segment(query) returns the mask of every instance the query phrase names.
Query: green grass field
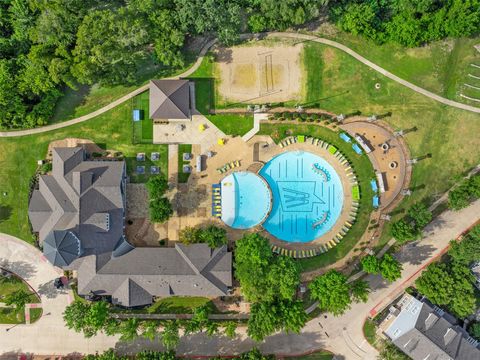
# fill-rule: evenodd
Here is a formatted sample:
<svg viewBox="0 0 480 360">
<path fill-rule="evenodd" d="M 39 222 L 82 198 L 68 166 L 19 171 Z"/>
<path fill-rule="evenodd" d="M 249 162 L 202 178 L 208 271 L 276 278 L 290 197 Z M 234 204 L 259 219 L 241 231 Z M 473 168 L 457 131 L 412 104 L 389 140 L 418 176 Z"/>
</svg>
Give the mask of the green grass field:
<svg viewBox="0 0 480 360">
<path fill-rule="evenodd" d="M 130 104 L 127 102 L 104 114 L 86 122 L 65 128 L 36 135 L 16 138 L 0 138 L 0 206 L 3 210 L 0 220 L 0 232 L 11 234 L 32 243 L 32 238 L 29 230 L 28 219 L 28 194 L 29 180 L 34 173 L 37 166 L 37 160 L 45 158 L 49 142 L 68 137 L 77 137 L 94 141 L 103 148 L 121 151 L 126 159 L 128 173 L 132 182 L 143 182 L 147 180 L 149 175 L 135 175 L 136 164 L 136 153 L 145 151 L 147 159 L 140 165 L 145 165 L 148 172 L 153 164 L 149 157 L 151 152 L 160 152 L 160 159 L 156 164 L 160 166 L 161 172 L 167 174 L 167 145 L 142 144 L 136 145 L 132 144 L 132 125 Z"/>
<path fill-rule="evenodd" d="M 365 155 L 357 155 L 348 144 L 342 141 L 339 137 L 338 133 L 322 126 L 312 125 L 298 125 L 285 123 L 287 124 L 262 124 L 260 130 L 260 134 L 269 134 L 276 142 L 287 136 L 286 134 L 297 135 L 304 135 L 313 136 L 322 139 L 338 148 L 349 160 L 356 172 L 362 195 L 360 202 L 360 207 L 356 222 L 347 234 L 337 246 L 325 253 L 315 257 L 299 260 L 298 261 L 302 271 L 307 271 L 331 264 L 342 258 L 353 248 L 368 226 L 370 214 L 372 210 L 372 201 L 373 193 L 369 184 L 370 179 L 374 176 L 373 168 L 367 156 Z"/>
<path fill-rule="evenodd" d="M 347 114 L 359 111 L 365 115 L 376 114 L 378 115 L 392 113 L 383 119 L 394 129 L 410 129 L 416 126 L 417 130 L 407 134 L 405 138 L 413 158 L 431 153 L 432 158 L 421 161 L 414 166 L 411 187 L 413 194 L 402 202 L 393 217 L 393 221 L 402 216 L 402 212 L 414 203 L 420 201 L 431 202 L 449 188 L 457 178 L 480 162 L 480 115 L 445 106 L 412 91 L 382 76 L 341 51 L 318 44 L 307 44 L 303 58 L 306 75 L 304 101 L 318 103 L 319 107 L 333 112 Z M 380 241 L 380 245 L 389 240 L 389 227 L 391 223 L 388 223 Z M 379 90 L 374 89 L 377 82 L 381 85 Z"/>
<path fill-rule="evenodd" d="M 133 141 L 135 144 L 140 143 L 153 143 L 153 121 L 149 117 L 149 90 L 134 97 L 131 101 L 131 118 L 133 129 Z M 141 110 L 143 114 L 143 118 L 139 121 L 133 121 L 132 114 L 134 109 Z"/>
<path fill-rule="evenodd" d="M 468 38 L 450 39 L 434 42 L 424 46 L 415 48 L 406 48 L 396 44 L 389 44 L 379 45 L 362 37 L 342 32 L 335 28 L 326 26 L 317 33 L 317 35 L 335 40 L 349 47 L 369 60 L 402 78 L 426 89 L 456 101 L 468 103 L 475 106 L 479 105 L 461 98 L 458 93 L 470 68 L 470 63 L 475 62 L 480 65 L 480 54 L 472 47 L 479 43 L 480 37 Z"/>
<path fill-rule="evenodd" d="M 41 301 L 33 291 L 20 279 L 13 276 L 9 278 L 0 275 L 0 302 L 3 302 L 5 297 L 16 291 L 24 291 L 30 294 L 30 303 L 38 303 Z M 25 322 L 25 314 L 24 309 L 18 309 L 14 307 L 0 307 L 0 324 L 19 324 Z M 43 309 L 31 309 L 31 321 L 32 323 L 40 318 Z"/>
<path fill-rule="evenodd" d="M 192 149 L 192 145 L 190 144 L 179 144 L 178 147 L 178 182 L 181 183 L 185 183 L 187 182 L 190 175 L 190 173 L 183 173 L 183 165 L 185 164 L 189 164 L 192 162 L 190 161 L 184 161 L 183 158 L 183 153 L 191 153 Z"/>
<path fill-rule="evenodd" d="M 253 128 L 253 115 L 219 114 L 206 116 L 208 119 L 223 132 L 228 135 L 237 136 L 241 136 L 243 135 Z"/>
<path fill-rule="evenodd" d="M 376 330 L 376 326 L 375 324 L 372 320 L 368 319 L 367 319 L 364 324 L 363 328 L 363 332 L 366 339 L 369 343 L 371 345 L 375 347 L 375 346 L 377 342 Z"/>
<path fill-rule="evenodd" d="M 195 56 L 189 53 L 186 56 L 185 66 L 181 69 L 177 69 L 165 68 L 158 64 L 154 64 L 151 60 L 145 61 L 139 68 L 136 82 L 128 85 L 106 86 L 101 86 L 97 84 L 92 86 L 82 85 L 78 85 L 76 89 L 65 88 L 64 92 L 64 96 L 60 98 L 56 106 L 54 115 L 49 123 L 57 123 L 84 115 L 96 110 L 121 97 L 141 86 L 147 83 L 150 79 L 161 78 L 172 76 L 182 73 L 192 65 L 195 60 Z"/>
</svg>

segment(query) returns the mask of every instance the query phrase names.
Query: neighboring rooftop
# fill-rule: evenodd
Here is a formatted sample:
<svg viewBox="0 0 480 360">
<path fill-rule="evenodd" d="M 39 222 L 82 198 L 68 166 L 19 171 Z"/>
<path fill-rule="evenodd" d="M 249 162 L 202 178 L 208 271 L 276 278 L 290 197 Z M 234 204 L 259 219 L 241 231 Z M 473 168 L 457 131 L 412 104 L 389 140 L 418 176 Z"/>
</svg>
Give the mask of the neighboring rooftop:
<svg viewBox="0 0 480 360">
<path fill-rule="evenodd" d="M 29 216 L 33 231 L 38 232 L 39 242 L 47 259 L 57 266 L 67 267 L 80 257 L 93 254 L 97 255 L 113 251 L 117 245 L 123 241 L 125 197 L 125 163 L 121 161 L 86 161 L 86 152 L 82 147 L 54 148 L 52 152 L 53 159 L 52 170 L 52 175 L 40 175 L 38 189 L 33 190 L 29 205 Z"/>
<path fill-rule="evenodd" d="M 452 316 L 439 308 L 430 304 L 426 301 L 419 300 L 408 294 L 405 294 L 396 306 L 401 309 L 399 313 L 391 324 L 384 332 L 400 350 L 415 360 L 441 360 L 445 359 L 464 360 L 480 359 L 480 351 L 478 342 L 471 338 L 465 330 L 457 324 L 456 319 Z"/>
<path fill-rule="evenodd" d="M 191 114 L 190 87 L 188 80 L 150 80 L 149 109 L 149 114 L 151 119 L 178 120 L 191 120 Z"/>
<path fill-rule="evenodd" d="M 99 257 L 90 257 L 84 260 L 78 270 L 78 291 L 80 295 L 86 296 L 93 294 L 112 297 L 112 303 L 127 307 L 141 306 L 151 304 L 154 297 L 181 296 L 222 296 L 228 294 L 228 289 L 232 284 L 232 253 L 227 251 L 226 245 L 220 248 L 212 249 L 205 244 L 196 244 L 188 246 L 177 243 L 174 248 L 135 248 L 120 257 L 114 257 L 106 259 Z"/>
</svg>

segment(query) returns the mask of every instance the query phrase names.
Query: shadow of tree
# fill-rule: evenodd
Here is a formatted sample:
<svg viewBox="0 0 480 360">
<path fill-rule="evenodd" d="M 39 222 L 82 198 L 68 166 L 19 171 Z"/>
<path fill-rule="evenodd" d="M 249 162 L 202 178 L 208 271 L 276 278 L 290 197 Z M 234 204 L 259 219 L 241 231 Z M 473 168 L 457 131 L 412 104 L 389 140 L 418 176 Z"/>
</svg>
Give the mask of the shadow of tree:
<svg viewBox="0 0 480 360">
<path fill-rule="evenodd" d="M 61 294 L 66 294 L 68 290 L 68 288 L 66 287 L 62 289 L 57 289 L 54 285 L 54 278 L 46 283 L 39 285 L 38 290 L 38 294 L 42 295 L 50 299 L 56 297 Z"/>
<path fill-rule="evenodd" d="M 9 271 L 22 278 L 23 279 L 28 281 L 36 272 L 36 268 L 34 266 L 27 262 L 22 261 L 18 261 L 12 262 L 6 259 L 0 259 L 0 267 Z"/>
<path fill-rule="evenodd" d="M 414 241 L 416 242 L 409 243 L 403 246 L 401 250 L 395 256 L 399 261 L 403 263 L 407 263 L 413 265 L 419 265 L 425 260 L 430 257 L 435 249 L 435 247 L 429 244 L 423 244 L 418 241 Z"/>
<path fill-rule="evenodd" d="M 0 223 L 1 223 L 7 220 L 11 217 L 12 211 L 12 207 L 9 205 L 0 205 Z"/>
<path fill-rule="evenodd" d="M 210 337 L 205 333 L 198 333 L 182 337 L 176 351 L 176 355 L 189 356 L 206 356 L 229 355 L 243 353 L 257 346 L 264 354 L 306 353 L 304 352 L 320 350 L 325 344 L 322 337 L 317 333 L 312 332 L 297 334 L 287 334 L 282 332 L 271 336 L 261 343 L 256 342 L 249 338 L 244 339 L 239 337 L 231 338 L 221 335 Z M 158 336 L 152 341 L 140 337 L 130 342 L 118 341 L 115 346 L 115 351 L 121 354 L 132 354 L 144 350 L 166 351 L 160 341 L 160 337 Z"/>
</svg>

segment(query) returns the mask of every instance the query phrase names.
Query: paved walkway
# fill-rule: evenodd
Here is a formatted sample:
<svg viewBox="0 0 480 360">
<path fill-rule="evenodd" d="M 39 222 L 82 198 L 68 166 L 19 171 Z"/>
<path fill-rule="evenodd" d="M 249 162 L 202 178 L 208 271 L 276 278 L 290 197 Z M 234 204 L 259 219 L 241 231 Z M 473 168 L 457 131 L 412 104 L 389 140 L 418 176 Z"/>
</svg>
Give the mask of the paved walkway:
<svg viewBox="0 0 480 360">
<path fill-rule="evenodd" d="M 321 315 L 307 324 L 300 334 L 290 334 L 280 333 L 269 337 L 262 344 L 256 344 L 246 336 L 244 328 L 239 329 L 239 336 L 233 340 L 222 337 L 210 338 L 204 334 L 197 334 L 182 338 L 177 353 L 188 355 L 211 355 L 241 353 L 256 345 L 265 353 L 286 354 L 298 354 L 321 348 L 327 349 L 347 359 L 376 359 L 377 352 L 364 340 L 362 328 L 366 317 L 377 313 L 411 284 L 426 266 L 447 250 L 450 240 L 456 238 L 480 219 L 480 199 L 467 208 L 457 212 L 447 211 L 436 218 L 426 229 L 422 241 L 405 246 L 396 257 L 403 263 L 402 279 L 390 284 L 385 282 L 378 276 L 369 275 L 365 278 L 370 284 L 372 290 L 368 303 L 354 304 L 347 313 L 339 317 Z M 7 269 L 23 277 L 40 293 L 45 314 L 51 314 L 30 325 L 20 325 L 5 333 L 6 325 L 0 325 L 0 350 L 5 353 L 10 351 L 27 352 L 34 352 L 38 354 L 66 354 L 74 352 L 87 353 L 101 352 L 111 347 L 122 352 L 132 353 L 142 349 L 162 349 L 160 342 L 140 339 L 130 343 L 118 342 L 118 338 L 101 335 L 90 339 L 84 339 L 82 335 L 66 329 L 61 315 L 68 303 L 72 300 L 70 291 L 61 292 L 53 291 L 53 279 L 59 275 L 59 270 L 45 261 L 39 251 L 26 243 L 8 235 L 0 234 L 0 261 Z"/>
<path fill-rule="evenodd" d="M 260 131 L 260 122 L 263 120 L 267 120 L 269 115 L 268 113 L 254 113 L 253 118 L 254 121 L 253 128 L 247 132 L 247 133 L 242 136 L 242 139 L 246 142 L 248 141 Z"/>
<path fill-rule="evenodd" d="M 106 112 L 127 101 L 141 93 L 147 91 L 149 88 L 149 84 L 145 84 L 135 90 L 95 111 L 80 117 L 66 121 L 54 124 L 36 128 L 16 131 L 8 131 L 0 132 L 0 137 L 15 137 L 24 136 L 46 132 L 66 127 L 86 121 L 91 119 Z M 165 79 L 175 79 L 185 77 L 187 77 L 197 70 L 201 64 L 206 53 L 217 41 L 217 39 L 213 39 L 204 45 L 200 52 L 196 62 L 187 70 L 179 75 L 167 78 Z"/>
<path fill-rule="evenodd" d="M 422 88 L 399 77 L 370 61 L 346 46 L 335 41 L 311 35 L 297 33 L 279 32 L 273 32 L 262 34 L 242 34 L 240 39 L 246 39 L 260 37 L 278 37 L 296 39 L 303 41 L 311 41 L 331 46 L 343 51 L 362 63 L 394 81 L 418 93 L 428 97 L 443 104 L 471 112 L 480 113 L 480 107 L 476 107 L 461 103 L 448 99 Z M 89 120 L 112 109 L 148 89 L 149 85 L 147 84 L 95 111 L 80 117 L 63 122 L 32 129 L 0 132 L 0 137 L 14 137 L 30 135 L 49 131 L 70 126 L 82 122 Z M 197 59 L 190 69 L 179 75 L 169 78 L 174 78 L 187 77 L 197 70 L 203 60 L 204 56 L 208 51 L 217 41 L 217 39 L 213 39 L 206 44 L 201 50 Z"/>
</svg>

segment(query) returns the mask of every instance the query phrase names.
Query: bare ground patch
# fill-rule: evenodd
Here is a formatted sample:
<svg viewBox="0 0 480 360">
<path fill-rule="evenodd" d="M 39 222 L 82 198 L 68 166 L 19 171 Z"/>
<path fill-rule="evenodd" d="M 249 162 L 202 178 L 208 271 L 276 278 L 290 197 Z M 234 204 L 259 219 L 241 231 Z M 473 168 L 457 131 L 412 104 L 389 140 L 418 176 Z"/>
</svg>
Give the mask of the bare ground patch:
<svg viewBox="0 0 480 360">
<path fill-rule="evenodd" d="M 287 46 L 275 44 L 271 46 L 244 46 L 229 48 L 220 48 L 216 50 L 216 56 L 220 80 L 218 90 L 221 98 L 228 102 L 234 102 L 238 101 L 256 103 L 275 102 L 293 100 L 300 97 L 302 80 L 301 53 L 303 48 L 302 44 Z"/>
</svg>

